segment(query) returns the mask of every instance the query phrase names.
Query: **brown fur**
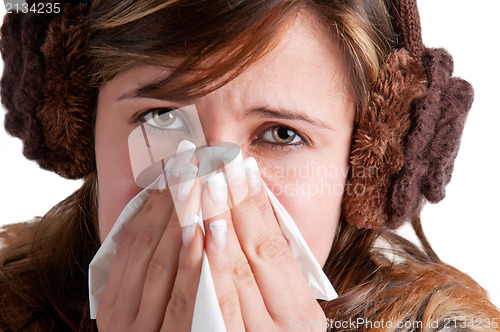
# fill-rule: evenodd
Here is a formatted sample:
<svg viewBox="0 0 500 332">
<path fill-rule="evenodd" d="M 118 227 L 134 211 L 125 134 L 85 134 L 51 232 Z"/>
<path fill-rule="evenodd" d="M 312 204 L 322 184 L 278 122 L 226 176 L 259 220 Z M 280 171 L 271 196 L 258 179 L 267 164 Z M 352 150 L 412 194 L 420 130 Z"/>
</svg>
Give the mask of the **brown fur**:
<svg viewBox="0 0 500 332">
<path fill-rule="evenodd" d="M 77 8 L 74 13 L 57 17 L 50 23 L 45 41 L 41 49 L 45 59 L 45 83 L 43 93 L 44 97 L 36 114 L 44 129 L 45 145 L 48 151 L 46 158 L 55 172 L 67 178 L 79 178 L 95 169 L 93 142 L 93 117 L 96 93 L 95 89 L 89 86 L 88 68 L 89 62 L 85 55 L 87 34 L 86 35 L 85 17 L 83 8 Z"/>
<path fill-rule="evenodd" d="M 353 145 L 351 155 L 351 175 L 348 181 L 348 186 L 344 196 L 343 205 L 346 218 L 349 222 L 359 227 L 381 227 L 387 219 L 387 200 L 392 178 L 402 168 L 404 161 L 403 148 L 405 139 L 410 127 L 410 112 L 413 101 L 423 93 L 427 83 L 424 70 L 421 65 L 411 58 L 405 50 L 397 50 L 390 54 L 377 82 L 372 90 L 367 111 L 361 113 L 361 117 L 353 136 Z M 360 176 L 360 169 L 365 169 L 364 175 Z M 361 187 L 363 191 L 352 191 Z"/>
<path fill-rule="evenodd" d="M 373 287 L 359 294 L 357 300 L 351 301 L 351 305 L 345 308 L 339 307 L 336 301 L 343 303 L 343 297 L 349 297 L 356 293 L 358 287 L 340 295 L 339 299 L 322 304 L 329 319 L 336 321 L 364 319 L 374 322 L 389 321 L 394 325 L 399 322 L 411 324 L 421 324 L 420 328 L 416 325 L 406 325 L 411 328 L 399 330 L 392 328 L 376 329 L 365 322 L 356 329 L 342 329 L 342 331 L 439 331 L 448 325 L 455 332 L 463 324 L 470 324 L 463 331 L 500 331 L 499 327 L 487 326 L 487 318 L 491 323 L 494 318 L 500 321 L 500 311 L 487 300 L 488 293 L 467 275 L 446 264 L 438 262 L 430 264 L 411 260 L 397 264 L 392 264 L 385 258 L 378 257 L 378 263 L 380 267 L 374 278 L 380 278 L 379 282 L 369 284 Z"/>
</svg>

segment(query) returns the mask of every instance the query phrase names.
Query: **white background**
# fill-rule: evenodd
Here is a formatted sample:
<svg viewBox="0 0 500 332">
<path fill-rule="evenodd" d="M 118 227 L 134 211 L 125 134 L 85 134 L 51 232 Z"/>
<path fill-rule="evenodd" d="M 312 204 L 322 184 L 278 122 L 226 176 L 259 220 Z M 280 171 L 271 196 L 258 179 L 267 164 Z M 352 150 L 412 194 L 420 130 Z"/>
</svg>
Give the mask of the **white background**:
<svg viewBox="0 0 500 332">
<path fill-rule="evenodd" d="M 500 10 L 500 2 L 493 0 L 419 0 L 424 42 L 431 47 L 446 47 L 455 59 L 455 75 L 465 78 L 471 82 L 475 89 L 475 101 L 466 124 L 459 155 L 456 161 L 453 177 L 447 188 L 447 197 L 437 205 L 428 205 L 424 208 L 422 216 L 425 231 L 432 245 L 442 260 L 469 274 L 480 284 L 490 292 L 493 302 L 500 307 L 500 288 L 498 270 L 500 247 L 500 218 L 499 214 L 500 198 L 499 154 L 500 110 L 498 101 L 500 96 L 499 41 L 500 32 L 498 14 Z M 82 182 L 66 180 L 52 173 L 39 169 L 38 165 L 22 157 L 22 146 L 20 140 L 9 137 L 2 128 L 0 132 L 0 224 L 27 220 L 44 214 L 48 209 L 78 188 Z M 2 109 L 0 119 L 3 128 L 4 113 Z M 2 17 L 6 7 L 0 6 Z M 4 68 L 0 60 L 0 71 Z"/>
</svg>

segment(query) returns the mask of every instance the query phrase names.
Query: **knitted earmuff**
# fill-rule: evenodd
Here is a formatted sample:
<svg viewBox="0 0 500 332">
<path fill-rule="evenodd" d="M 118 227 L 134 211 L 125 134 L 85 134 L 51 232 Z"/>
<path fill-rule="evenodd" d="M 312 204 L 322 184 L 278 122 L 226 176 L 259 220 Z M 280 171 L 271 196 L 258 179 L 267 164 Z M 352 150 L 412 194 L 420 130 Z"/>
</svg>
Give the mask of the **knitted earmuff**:
<svg viewBox="0 0 500 332">
<path fill-rule="evenodd" d="M 343 212 L 348 222 L 358 227 L 377 228 L 383 226 L 394 229 L 419 214 L 424 198 L 434 203 L 444 199 L 445 186 L 449 183 L 465 121 L 473 99 L 473 90 L 468 82 L 451 76 L 453 71 L 452 57 L 444 50 L 425 48 L 422 41 L 419 15 L 415 0 L 394 0 L 389 7 L 396 32 L 399 36 L 399 49 L 408 51 L 407 56 L 394 52 L 390 54 L 385 65 L 382 69 L 379 81 L 373 87 L 367 112 L 368 120 L 362 118 L 353 135 L 353 148 L 351 154 L 351 171 L 343 201 Z M 360 167 L 366 171 L 358 176 Z M 423 69 L 425 77 L 420 76 Z"/>
<path fill-rule="evenodd" d="M 58 14 L 14 13 L 6 15 L 1 31 L 0 49 L 5 64 L 1 84 L 2 102 L 7 110 L 5 118 L 5 128 L 11 135 L 21 138 L 24 143 L 24 155 L 29 159 L 36 161 L 43 168 L 54 172 L 66 178 L 75 179 L 84 177 L 95 169 L 93 142 L 93 116 L 97 91 L 89 85 L 88 74 L 88 60 L 85 55 L 87 37 L 84 20 L 86 11 L 85 6 L 77 1 L 64 2 L 63 10 Z M 29 7 L 33 4 L 48 1 L 28 1 Z"/>
<path fill-rule="evenodd" d="M 361 116 L 354 132 L 351 156 L 351 170 L 343 203 L 343 212 L 348 222 L 359 227 L 384 227 L 395 228 L 418 213 L 424 198 L 434 203 L 444 198 L 445 188 L 450 179 L 465 119 L 472 102 L 472 88 L 466 81 L 451 77 L 453 69 L 452 59 L 443 49 L 426 49 L 422 42 L 419 16 L 415 0 L 388 0 L 394 28 L 399 38 L 399 47 L 390 53 L 381 71 L 379 79 L 372 89 L 368 106 Z M 93 117 L 97 91 L 89 85 L 88 60 L 85 55 L 86 41 L 85 15 L 87 11 L 85 1 L 72 0 L 64 3 L 64 10 L 59 14 L 7 14 L 1 30 L 0 50 L 5 64 L 1 85 L 2 102 L 7 110 L 4 127 L 11 135 L 21 138 L 24 143 L 24 155 L 29 159 L 37 161 L 41 167 L 55 172 L 64 177 L 72 179 L 81 178 L 96 170 L 93 149 Z M 47 1 L 28 1 L 29 5 Z"/>
</svg>

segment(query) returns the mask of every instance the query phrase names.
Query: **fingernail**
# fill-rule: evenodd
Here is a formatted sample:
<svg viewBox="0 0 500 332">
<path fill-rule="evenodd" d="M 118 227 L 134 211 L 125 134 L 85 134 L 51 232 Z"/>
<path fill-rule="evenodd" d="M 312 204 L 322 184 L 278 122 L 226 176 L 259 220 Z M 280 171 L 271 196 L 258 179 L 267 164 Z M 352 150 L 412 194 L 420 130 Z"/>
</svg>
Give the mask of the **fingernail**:
<svg viewBox="0 0 500 332">
<path fill-rule="evenodd" d="M 181 227 L 190 226 L 188 225 L 196 224 L 198 221 L 199 217 L 197 214 L 190 212 L 188 213 L 187 213 L 182 224 L 181 223 Z"/>
<path fill-rule="evenodd" d="M 198 169 L 194 164 L 188 163 L 183 167 L 180 179 L 180 183 L 178 187 L 178 198 L 180 202 L 185 201 L 188 197 L 191 190 L 194 184 L 195 179 Z"/>
<path fill-rule="evenodd" d="M 224 163 L 227 177 L 230 184 L 240 185 L 244 182 L 246 177 L 245 170 L 243 162 L 243 158 L 241 154 L 242 153 L 238 146 L 227 151 L 222 155 L 222 159 Z"/>
<path fill-rule="evenodd" d="M 261 181 L 260 174 L 256 160 L 252 157 L 250 157 L 243 161 L 250 190 L 250 192 L 254 195 L 259 194 L 261 189 Z"/>
<path fill-rule="evenodd" d="M 196 145 L 188 140 L 184 140 L 179 143 L 175 160 L 172 167 L 172 174 L 177 177 L 181 176 L 182 169 L 185 164 L 189 163 L 196 149 Z"/>
<path fill-rule="evenodd" d="M 177 149 L 177 153 L 181 153 L 189 150 L 193 150 L 196 149 L 196 145 L 190 141 L 188 140 L 184 140 L 180 142 Z"/>
<path fill-rule="evenodd" d="M 227 205 L 227 186 L 224 174 L 223 172 L 212 175 L 208 180 L 208 186 L 211 198 L 214 203 L 217 207 L 223 207 Z"/>
<path fill-rule="evenodd" d="M 194 236 L 196 230 L 197 224 L 195 223 L 193 224 L 191 224 L 182 228 L 182 238 L 183 246 L 188 247 L 191 242 Z"/>
<path fill-rule="evenodd" d="M 212 221 L 209 226 L 211 231 L 215 246 L 217 249 L 221 250 L 225 249 L 226 245 L 227 225 L 226 221 L 223 219 L 219 219 Z"/>
</svg>

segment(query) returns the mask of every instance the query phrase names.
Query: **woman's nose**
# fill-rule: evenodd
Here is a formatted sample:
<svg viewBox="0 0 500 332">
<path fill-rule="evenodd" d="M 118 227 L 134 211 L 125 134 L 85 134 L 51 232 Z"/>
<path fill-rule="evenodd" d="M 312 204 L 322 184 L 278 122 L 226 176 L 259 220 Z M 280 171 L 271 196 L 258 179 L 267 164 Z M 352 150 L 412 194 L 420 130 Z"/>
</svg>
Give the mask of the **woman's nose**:
<svg viewBox="0 0 500 332">
<path fill-rule="evenodd" d="M 212 113 L 214 116 L 206 117 L 200 116 L 201 124 L 205 141 L 209 145 L 215 142 L 227 142 L 236 144 L 240 146 L 245 145 L 248 136 L 245 132 L 244 124 L 235 120 L 232 116 L 219 116 Z"/>
</svg>

